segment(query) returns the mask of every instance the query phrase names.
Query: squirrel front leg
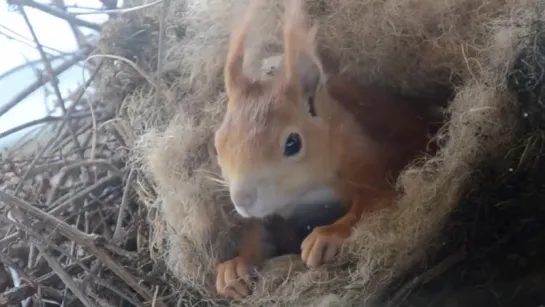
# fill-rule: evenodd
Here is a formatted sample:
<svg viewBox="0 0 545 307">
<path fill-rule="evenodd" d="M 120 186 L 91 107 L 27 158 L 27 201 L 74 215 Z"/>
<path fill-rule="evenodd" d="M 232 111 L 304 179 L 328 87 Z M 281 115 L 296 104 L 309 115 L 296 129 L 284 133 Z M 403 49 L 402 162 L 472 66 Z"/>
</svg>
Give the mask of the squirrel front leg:
<svg viewBox="0 0 545 307">
<path fill-rule="evenodd" d="M 392 204 L 395 198 L 395 194 L 394 190 L 384 190 L 377 193 L 369 193 L 367 192 L 359 193 L 349 202 L 349 210 L 345 215 L 329 225 L 317 227 L 304 239 L 301 245 L 301 256 L 304 263 L 309 267 L 316 267 L 324 263 L 332 262 L 340 250 L 342 245 L 351 234 L 353 228 L 360 220 L 363 214 L 370 211 L 378 205 L 382 206 Z"/>
<path fill-rule="evenodd" d="M 272 248 L 268 241 L 266 232 L 263 220 L 251 219 L 243 228 L 242 238 L 240 242 L 238 256 L 218 264 L 216 271 L 216 291 L 221 295 L 234 299 L 241 299 L 250 294 L 249 285 L 251 272 L 257 266 L 261 264 L 271 253 Z"/>
</svg>

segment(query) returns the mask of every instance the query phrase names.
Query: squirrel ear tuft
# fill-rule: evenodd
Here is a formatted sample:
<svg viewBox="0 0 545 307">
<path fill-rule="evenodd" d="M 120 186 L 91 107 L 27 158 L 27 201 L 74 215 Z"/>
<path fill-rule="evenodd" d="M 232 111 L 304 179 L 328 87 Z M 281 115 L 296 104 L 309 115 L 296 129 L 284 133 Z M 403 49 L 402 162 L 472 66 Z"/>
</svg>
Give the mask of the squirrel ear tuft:
<svg viewBox="0 0 545 307">
<path fill-rule="evenodd" d="M 227 94 L 229 97 L 233 97 L 238 92 L 244 89 L 250 84 L 250 80 L 245 74 L 243 69 L 245 50 L 245 43 L 250 23 L 252 19 L 254 11 L 259 3 L 259 0 L 252 0 L 242 20 L 232 32 L 228 50 L 227 57 L 224 69 L 224 81 Z"/>
<path fill-rule="evenodd" d="M 286 4 L 284 22 L 284 49 L 285 71 L 287 82 L 294 85 L 300 89 L 305 97 L 309 97 L 314 95 L 318 86 L 324 79 L 324 74 L 322 64 L 317 54 L 315 43 L 316 34 L 318 29 L 316 25 L 310 25 L 309 18 L 303 8 L 303 4 L 301 0 L 286 0 L 290 4 Z"/>
</svg>

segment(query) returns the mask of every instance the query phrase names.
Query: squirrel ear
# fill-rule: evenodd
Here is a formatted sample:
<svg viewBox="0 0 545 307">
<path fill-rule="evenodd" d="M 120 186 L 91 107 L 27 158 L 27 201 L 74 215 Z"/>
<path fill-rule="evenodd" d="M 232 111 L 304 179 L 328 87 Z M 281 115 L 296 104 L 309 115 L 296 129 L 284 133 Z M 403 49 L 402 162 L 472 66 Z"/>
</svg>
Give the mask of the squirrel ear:
<svg viewBox="0 0 545 307">
<path fill-rule="evenodd" d="M 323 79 L 323 75 L 321 66 L 319 62 L 303 53 L 298 53 L 298 56 L 296 58 L 294 70 L 295 72 L 295 80 L 291 80 L 298 83 L 298 86 L 302 92 L 303 96 L 307 98 L 314 96 L 319 85 Z"/>
<path fill-rule="evenodd" d="M 225 88 L 228 96 L 231 97 L 237 92 L 243 89 L 247 86 L 248 82 L 243 70 L 244 56 L 244 43 L 246 34 L 244 29 L 232 36 L 226 61 L 224 71 L 224 78 Z"/>
<path fill-rule="evenodd" d="M 231 97 L 248 86 L 250 82 L 249 78 L 245 75 L 243 68 L 246 38 L 250 23 L 252 19 L 255 8 L 259 1 L 255 0 L 250 2 L 250 4 L 242 20 L 232 32 L 228 50 L 227 57 L 224 69 L 224 80 L 226 91 L 228 96 Z"/>
<path fill-rule="evenodd" d="M 317 31 L 317 25 L 310 26 L 307 14 L 304 12 L 301 0 L 290 0 L 285 12 L 284 39 L 284 53 L 285 73 L 288 84 L 296 85 L 303 93 L 304 97 L 310 97 L 314 94 L 318 86 L 324 79 L 324 74 L 322 64 L 317 55 L 315 44 L 315 39 Z"/>
</svg>

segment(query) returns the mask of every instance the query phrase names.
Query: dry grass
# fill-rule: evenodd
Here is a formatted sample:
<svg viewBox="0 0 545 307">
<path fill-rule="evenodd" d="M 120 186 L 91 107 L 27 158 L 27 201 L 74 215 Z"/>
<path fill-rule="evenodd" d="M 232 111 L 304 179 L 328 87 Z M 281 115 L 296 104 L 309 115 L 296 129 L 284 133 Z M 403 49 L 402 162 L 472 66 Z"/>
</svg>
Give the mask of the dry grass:
<svg viewBox="0 0 545 307">
<path fill-rule="evenodd" d="M 336 266 L 309 271 L 301 266 L 296 256 L 273 260 L 277 265 L 264 268 L 253 295 L 240 304 L 246 306 L 277 304 L 316 304 L 325 295 L 334 303 L 361 305 L 370 304 L 386 289 L 395 291 L 394 280 L 406 278 L 404 270 L 417 271 L 427 253 L 441 255 L 427 245 L 440 239 L 440 230 L 454 220 L 450 215 L 470 191 L 488 178 L 474 175 L 482 168 L 489 168 L 502 175 L 509 169 L 497 161 L 516 149 L 524 124 L 518 116 L 521 110 L 505 79 L 519 51 L 536 32 L 530 26 L 537 19 L 535 3 L 528 1 L 435 1 L 417 0 L 368 1 L 309 1 L 310 12 L 321 24 L 319 37 L 323 55 L 332 59 L 338 69 L 365 82 L 383 86 L 404 94 L 427 98 L 441 96 L 451 88 L 455 93 L 448 110 L 450 120 L 440 137 L 444 139 L 439 155 L 420 161 L 408 169 L 398 181 L 402 196 L 394 209 L 378 213 L 359 226 L 354 237 Z M 159 105 L 153 100 L 149 86 L 135 82 L 136 90 L 124 98 L 124 123 L 134 135 L 135 145 L 132 160 L 160 196 L 147 203 L 159 209 L 156 224 L 164 240 L 168 266 L 185 286 L 196 289 L 211 304 L 222 304 L 222 300 L 215 295 L 213 285 L 215 262 L 233 255 L 238 229 L 242 222 L 233 212 L 225 192 L 208 177 L 219 175 L 211 142 L 214 129 L 221 118 L 225 100 L 222 90 L 222 69 L 232 17 L 240 14 L 246 1 L 175 1 L 166 19 L 167 29 L 165 69 L 162 77 L 165 93 Z M 278 55 L 281 6 L 274 0 L 263 5 L 248 46 L 250 55 L 245 65 L 250 72 L 259 74 L 265 59 Z M 455 256 L 447 259 L 441 272 L 468 259 L 465 253 L 451 252 Z M 411 290 L 421 283 L 421 278 L 407 285 Z M 111 26 L 109 31 L 123 37 L 117 27 Z M 526 154 L 540 154 L 540 148 L 534 148 Z M 401 287 L 398 298 L 409 289 Z M 287 271 L 291 277 L 281 283 Z M 487 188 L 480 193 L 488 193 L 493 189 Z M 140 59 L 152 56 L 146 52 Z"/>
</svg>

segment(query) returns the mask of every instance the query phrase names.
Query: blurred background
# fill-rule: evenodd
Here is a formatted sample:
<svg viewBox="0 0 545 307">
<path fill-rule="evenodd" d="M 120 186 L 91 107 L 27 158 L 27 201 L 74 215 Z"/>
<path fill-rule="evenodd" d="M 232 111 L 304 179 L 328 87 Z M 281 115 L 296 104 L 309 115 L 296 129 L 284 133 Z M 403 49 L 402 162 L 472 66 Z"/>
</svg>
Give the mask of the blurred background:
<svg viewBox="0 0 545 307">
<path fill-rule="evenodd" d="M 85 82 L 89 77 L 89 72 L 84 66 L 84 59 L 96 45 L 99 35 L 100 25 L 111 17 L 107 12 L 123 6 L 123 0 L 55 0 L 43 1 L 21 0 L 0 1 L 0 148 L 6 149 L 16 145 L 23 145 L 41 135 L 36 133 L 49 133 L 49 124 L 62 118 L 63 108 L 68 108 L 73 101 L 73 95 Z M 55 85 L 60 93 L 60 100 Z M 93 92 L 90 87 L 86 92 Z"/>
</svg>

